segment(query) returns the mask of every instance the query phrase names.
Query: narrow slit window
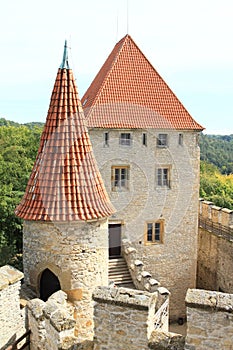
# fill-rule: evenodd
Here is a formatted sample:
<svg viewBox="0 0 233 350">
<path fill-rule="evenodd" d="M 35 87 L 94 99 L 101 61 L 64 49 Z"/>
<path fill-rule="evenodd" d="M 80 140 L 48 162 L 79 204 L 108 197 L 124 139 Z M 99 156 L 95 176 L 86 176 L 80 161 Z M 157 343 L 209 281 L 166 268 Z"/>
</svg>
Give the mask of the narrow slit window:
<svg viewBox="0 0 233 350">
<path fill-rule="evenodd" d="M 104 146 L 109 146 L 109 132 L 104 132 Z"/>
<path fill-rule="evenodd" d="M 178 140 L 178 144 L 181 146 L 183 146 L 183 134 L 181 133 L 180 132 Z"/>
<path fill-rule="evenodd" d="M 142 135 L 142 142 L 143 146 L 147 146 L 147 135 L 148 134 L 144 133 Z"/>
</svg>

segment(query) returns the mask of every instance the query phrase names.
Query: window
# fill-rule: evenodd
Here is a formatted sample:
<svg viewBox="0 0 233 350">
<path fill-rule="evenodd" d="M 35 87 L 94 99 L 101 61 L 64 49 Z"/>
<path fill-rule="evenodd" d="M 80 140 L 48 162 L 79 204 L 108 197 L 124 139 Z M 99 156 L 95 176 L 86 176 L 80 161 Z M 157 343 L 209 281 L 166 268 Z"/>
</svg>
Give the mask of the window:
<svg viewBox="0 0 233 350">
<path fill-rule="evenodd" d="M 152 222 L 148 222 L 146 223 L 145 242 L 146 244 L 151 243 L 151 244 L 156 243 L 163 243 L 164 226 L 164 222 L 163 220 L 159 220 L 159 221 Z"/>
<path fill-rule="evenodd" d="M 170 187 L 170 169 L 166 167 L 167 168 L 158 168 L 157 171 L 157 185 L 163 187 Z"/>
<path fill-rule="evenodd" d="M 129 167 L 125 166 L 116 166 L 112 167 L 112 189 L 113 191 L 127 189 L 129 188 Z"/>
<path fill-rule="evenodd" d="M 160 147 L 167 147 L 168 145 L 168 135 L 166 134 L 159 134 L 157 140 L 157 146 Z"/>
<path fill-rule="evenodd" d="M 142 144 L 145 146 L 147 146 L 147 135 L 148 134 L 144 133 L 142 135 Z"/>
<path fill-rule="evenodd" d="M 121 133 L 120 136 L 120 145 L 129 146 L 131 145 L 131 134 L 129 133 Z"/>
<path fill-rule="evenodd" d="M 178 144 L 182 146 L 183 144 L 183 134 L 180 133 L 179 136 L 178 140 Z"/>
<path fill-rule="evenodd" d="M 109 132 L 104 132 L 104 146 L 109 146 Z"/>
</svg>

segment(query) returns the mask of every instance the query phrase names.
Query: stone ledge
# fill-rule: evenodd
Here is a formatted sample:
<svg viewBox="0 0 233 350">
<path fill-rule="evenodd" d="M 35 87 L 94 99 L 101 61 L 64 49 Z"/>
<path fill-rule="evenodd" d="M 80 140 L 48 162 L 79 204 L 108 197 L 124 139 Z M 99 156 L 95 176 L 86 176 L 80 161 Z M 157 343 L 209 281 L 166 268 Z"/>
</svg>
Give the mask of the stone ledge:
<svg viewBox="0 0 233 350">
<path fill-rule="evenodd" d="M 158 298 L 158 293 L 151 293 L 144 291 L 135 290 L 126 288 L 115 288 L 103 287 L 99 287 L 94 290 L 93 296 L 93 300 L 102 303 L 112 304 L 127 307 L 131 307 L 140 310 L 148 310 L 150 305 L 152 301 L 156 302 Z"/>
<path fill-rule="evenodd" d="M 185 341 L 185 337 L 179 334 L 172 333 L 168 332 L 156 331 L 152 331 L 150 339 L 148 344 L 149 348 L 149 349 L 156 350 L 174 350 L 174 349 L 178 350 L 182 350 L 184 349 Z"/>
<path fill-rule="evenodd" d="M 33 299 L 27 302 L 27 306 L 36 320 L 43 320 L 44 318 L 43 310 L 45 306 L 45 302 L 40 299 L 36 298 L 37 299 Z"/>
<path fill-rule="evenodd" d="M 233 211 L 233 210 L 226 208 L 222 208 L 222 210 L 221 208 L 222 212 L 224 212 L 228 214 L 231 214 Z"/>
<path fill-rule="evenodd" d="M 45 318 L 49 320 L 53 327 L 59 332 L 71 329 L 75 327 L 76 322 L 71 314 L 72 313 L 68 305 L 66 305 L 67 295 L 63 291 L 59 291 L 55 293 L 45 302 L 39 299 L 34 299 L 29 301 L 27 305 L 35 319 L 38 320 L 43 321 Z"/>
<path fill-rule="evenodd" d="M 233 313 L 233 294 L 230 294 L 213 291 L 200 290 L 196 289 L 188 289 L 186 296 L 185 302 L 187 307 L 208 310 L 225 311 L 223 312 Z"/>
<path fill-rule="evenodd" d="M 5 288 L 9 285 L 13 284 L 23 279 L 24 275 L 23 273 L 13 267 L 9 265 L 5 265 L 5 266 L 0 267 L 0 290 L 4 289 Z"/>
</svg>

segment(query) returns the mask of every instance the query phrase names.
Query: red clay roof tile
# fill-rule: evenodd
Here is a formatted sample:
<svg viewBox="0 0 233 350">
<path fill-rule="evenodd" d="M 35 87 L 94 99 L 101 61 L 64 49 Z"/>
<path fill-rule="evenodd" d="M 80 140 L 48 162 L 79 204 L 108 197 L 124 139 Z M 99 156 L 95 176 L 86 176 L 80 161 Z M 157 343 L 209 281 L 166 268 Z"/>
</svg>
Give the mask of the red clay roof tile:
<svg viewBox="0 0 233 350">
<path fill-rule="evenodd" d="M 89 127 L 110 128 L 167 128 L 199 130 L 203 130 L 203 127 L 195 121 L 158 73 L 153 67 L 129 35 L 127 35 L 118 42 L 84 95 L 82 101 L 87 121 Z"/>
<path fill-rule="evenodd" d="M 106 191 L 95 159 L 93 154 L 85 119 L 72 71 L 61 67 L 58 71 L 52 95 L 45 126 L 41 138 L 40 145 L 37 156 L 23 199 L 16 209 L 16 215 L 26 220 L 62 221 L 85 220 L 95 219 L 109 216 L 115 211 L 110 201 Z"/>
</svg>

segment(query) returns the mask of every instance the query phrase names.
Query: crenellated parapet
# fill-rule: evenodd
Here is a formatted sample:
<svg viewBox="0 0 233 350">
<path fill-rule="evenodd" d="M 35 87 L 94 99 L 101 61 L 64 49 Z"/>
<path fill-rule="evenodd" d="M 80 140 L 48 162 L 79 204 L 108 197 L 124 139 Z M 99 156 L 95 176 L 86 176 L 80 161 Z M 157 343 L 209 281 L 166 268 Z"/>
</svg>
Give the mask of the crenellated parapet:
<svg viewBox="0 0 233 350">
<path fill-rule="evenodd" d="M 132 246 L 131 242 L 127 239 L 123 239 L 122 242 L 122 253 L 127 264 L 134 284 L 136 288 L 140 290 L 144 290 L 150 292 L 154 292 L 158 290 L 167 290 L 166 288 L 160 287 L 160 282 L 156 279 L 152 277 L 152 274 L 145 269 L 144 264 L 139 258 L 140 256 L 137 250 Z"/>
<path fill-rule="evenodd" d="M 199 202 L 199 216 L 203 218 L 211 221 L 214 223 L 233 228 L 233 210 L 227 209 L 229 208 L 224 208 L 214 205 L 214 203 L 206 200 L 200 199 Z"/>
</svg>

